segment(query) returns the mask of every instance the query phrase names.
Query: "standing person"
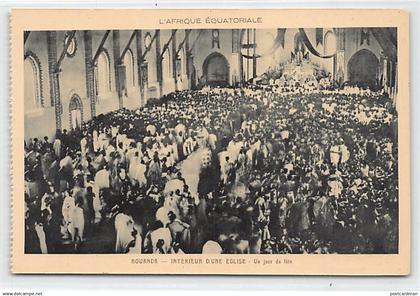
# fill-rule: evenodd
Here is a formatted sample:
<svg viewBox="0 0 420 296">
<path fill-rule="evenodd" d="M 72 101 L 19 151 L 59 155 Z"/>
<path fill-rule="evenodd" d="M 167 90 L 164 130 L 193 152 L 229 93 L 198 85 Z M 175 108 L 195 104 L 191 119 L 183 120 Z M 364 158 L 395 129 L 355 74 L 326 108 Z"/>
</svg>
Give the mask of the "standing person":
<svg viewBox="0 0 420 296">
<path fill-rule="evenodd" d="M 86 193 L 87 209 L 87 218 L 86 220 L 87 224 L 94 223 L 95 214 L 94 210 L 93 201 L 95 197 L 95 192 L 94 194 L 92 186 L 88 186 L 86 189 Z"/>
<path fill-rule="evenodd" d="M 76 252 L 79 249 L 80 245 L 84 240 L 85 216 L 85 214 L 83 208 L 83 198 L 79 197 L 76 201 L 73 210 L 73 218 L 72 222 L 74 231 L 72 234 L 72 240 L 74 244 L 74 248 Z"/>
<path fill-rule="evenodd" d="M 48 254 L 48 249 L 46 241 L 46 236 L 44 227 L 46 222 L 46 211 L 42 211 L 39 216 L 37 220 L 36 218 L 35 225 L 35 230 L 39 240 L 39 244 L 41 252 L 41 254 Z"/>
<path fill-rule="evenodd" d="M 72 190 L 67 190 L 66 193 L 63 203 L 62 207 L 63 225 L 64 237 L 68 237 L 70 233 L 71 236 L 74 231 L 73 228 L 73 223 L 72 225 L 74 211 L 75 203 L 74 199 L 72 195 Z"/>
<path fill-rule="evenodd" d="M 162 173 L 160 161 L 158 157 L 158 155 L 156 151 L 150 164 L 149 167 L 147 174 L 149 184 L 154 184 L 156 185 L 160 183 L 162 177 Z"/>
<path fill-rule="evenodd" d="M 61 141 L 59 137 L 57 136 L 55 140 L 54 139 L 53 148 L 54 152 L 58 159 L 59 158 L 60 160 L 61 156 Z"/>
</svg>

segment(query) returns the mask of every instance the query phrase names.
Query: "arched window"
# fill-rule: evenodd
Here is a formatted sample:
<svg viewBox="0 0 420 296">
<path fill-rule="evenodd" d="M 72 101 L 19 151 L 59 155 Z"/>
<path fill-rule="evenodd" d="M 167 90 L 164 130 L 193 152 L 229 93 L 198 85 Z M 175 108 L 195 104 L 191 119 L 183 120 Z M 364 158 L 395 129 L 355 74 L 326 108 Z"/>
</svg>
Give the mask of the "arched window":
<svg viewBox="0 0 420 296">
<path fill-rule="evenodd" d="M 336 51 L 337 44 L 335 43 L 337 42 L 336 37 L 333 31 L 330 30 L 326 32 L 324 36 L 324 55 L 330 55 L 335 53 Z"/>
<path fill-rule="evenodd" d="M 135 86 L 134 66 L 134 60 L 132 52 L 129 48 L 125 53 L 123 63 L 124 63 L 126 74 L 126 84 L 127 88 L 130 88 Z"/>
<path fill-rule="evenodd" d="M 167 49 L 164 54 L 163 56 L 162 65 L 162 73 L 163 79 L 173 78 L 172 77 L 172 64 L 171 55 L 169 49 Z"/>
<path fill-rule="evenodd" d="M 108 54 L 105 50 L 102 50 L 101 54 L 99 56 L 97 61 L 96 72 L 96 90 L 98 95 L 106 94 L 107 93 L 111 91 L 111 81 L 110 62 Z"/>
<path fill-rule="evenodd" d="M 42 88 L 41 70 L 40 63 L 36 56 L 30 53 L 26 55 L 24 62 L 24 88 L 25 106 L 25 110 L 31 110 L 43 107 Z"/>
</svg>

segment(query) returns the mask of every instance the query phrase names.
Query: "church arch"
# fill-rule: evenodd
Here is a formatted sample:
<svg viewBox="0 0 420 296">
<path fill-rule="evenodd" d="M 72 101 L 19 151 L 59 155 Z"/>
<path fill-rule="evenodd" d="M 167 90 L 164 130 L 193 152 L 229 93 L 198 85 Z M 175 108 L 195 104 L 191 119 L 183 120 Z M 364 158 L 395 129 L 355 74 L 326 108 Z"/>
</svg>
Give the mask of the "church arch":
<svg viewBox="0 0 420 296">
<path fill-rule="evenodd" d="M 363 87 L 367 86 L 373 89 L 377 86 L 377 75 L 378 71 L 379 63 L 378 59 L 374 53 L 369 50 L 365 49 L 361 49 L 354 54 L 348 61 L 348 81 L 353 84 Z"/>
<path fill-rule="evenodd" d="M 124 55 L 123 63 L 124 63 L 126 74 L 126 84 L 127 88 L 131 88 L 135 86 L 135 77 L 134 72 L 135 74 L 134 67 L 134 59 L 132 51 L 129 48 Z"/>
<path fill-rule="evenodd" d="M 208 55 L 203 64 L 203 73 L 206 85 L 215 86 L 225 86 L 229 83 L 228 79 L 229 75 L 229 65 L 228 61 L 225 56 L 218 52 L 214 52 Z"/>
</svg>

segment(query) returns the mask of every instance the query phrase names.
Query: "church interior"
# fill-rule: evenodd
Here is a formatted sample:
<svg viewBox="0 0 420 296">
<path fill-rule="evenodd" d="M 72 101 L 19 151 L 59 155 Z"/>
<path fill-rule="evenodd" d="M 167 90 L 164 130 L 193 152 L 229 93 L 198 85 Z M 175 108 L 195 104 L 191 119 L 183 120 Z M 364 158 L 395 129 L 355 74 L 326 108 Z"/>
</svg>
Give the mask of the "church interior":
<svg viewBox="0 0 420 296">
<path fill-rule="evenodd" d="M 270 74 L 276 75 L 276 71 L 287 69 L 293 59 L 302 59 L 311 73 L 318 70 L 330 77 L 340 86 L 346 83 L 362 83 L 374 88 L 383 87 L 392 95 L 396 94 L 397 64 L 397 49 L 396 28 L 326 28 L 292 29 L 281 29 L 145 30 L 69 31 L 41 31 L 25 32 L 24 75 L 25 139 L 47 135 L 53 137 L 57 129 L 71 130 L 94 117 L 120 108 L 135 109 L 145 105 L 148 100 L 156 99 L 175 91 L 201 88 L 206 85 L 215 86 L 235 86 L 258 81 Z"/>
<path fill-rule="evenodd" d="M 395 28 L 279 28 L 275 29 L 127 30 L 75 31 L 33 31 L 24 33 L 24 55 L 25 191 L 25 253 L 122 253 L 293 254 L 373 254 L 398 253 L 398 106 L 397 33 Z"/>
</svg>

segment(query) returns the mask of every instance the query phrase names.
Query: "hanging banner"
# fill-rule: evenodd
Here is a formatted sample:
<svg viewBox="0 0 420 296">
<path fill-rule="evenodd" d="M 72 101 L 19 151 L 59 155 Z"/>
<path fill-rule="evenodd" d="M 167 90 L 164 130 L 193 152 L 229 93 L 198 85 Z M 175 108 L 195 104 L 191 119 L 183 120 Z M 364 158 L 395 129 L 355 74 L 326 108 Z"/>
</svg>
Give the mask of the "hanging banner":
<svg viewBox="0 0 420 296">
<path fill-rule="evenodd" d="M 271 47 L 269 51 L 263 54 L 257 54 L 256 53 L 255 58 L 259 58 L 265 56 L 272 55 L 280 46 L 283 48 L 284 48 L 286 28 L 278 28 L 277 30 L 277 34 L 272 47 Z M 242 54 L 242 57 L 248 59 L 253 59 L 254 57 L 255 56 L 251 55 Z"/>
</svg>

